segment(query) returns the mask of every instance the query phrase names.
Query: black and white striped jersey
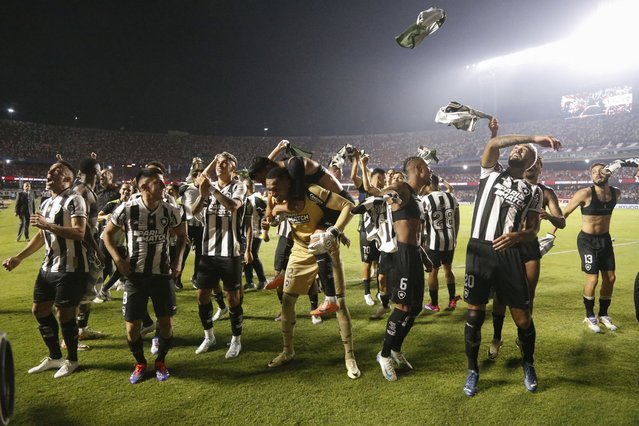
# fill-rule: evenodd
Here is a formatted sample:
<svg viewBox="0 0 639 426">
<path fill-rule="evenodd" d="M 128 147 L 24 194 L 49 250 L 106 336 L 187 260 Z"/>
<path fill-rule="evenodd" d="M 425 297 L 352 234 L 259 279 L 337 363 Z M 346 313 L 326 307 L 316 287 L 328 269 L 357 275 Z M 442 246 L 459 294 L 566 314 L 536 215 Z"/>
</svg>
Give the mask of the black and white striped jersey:
<svg viewBox="0 0 639 426">
<path fill-rule="evenodd" d="M 169 246 L 170 229 L 178 226 L 181 222 L 181 211 L 165 201 L 161 202 L 155 210 L 150 211 L 145 205 L 141 196 L 134 200 L 130 200 L 119 205 L 114 212 L 111 218 L 112 223 L 119 227 L 124 227 L 127 239 L 127 247 L 130 259 L 130 271 L 149 275 L 153 274 L 166 275 L 170 274 Z"/>
<path fill-rule="evenodd" d="M 89 272 L 89 267 L 86 247 L 82 242 L 61 237 L 44 229 L 46 251 L 42 266 L 42 271 L 53 272 Z M 87 218 L 86 203 L 82 196 L 75 193 L 70 187 L 53 198 L 49 198 L 40 206 L 41 212 L 47 222 L 66 227 L 72 227 L 71 219 L 77 217 Z"/>
<path fill-rule="evenodd" d="M 100 212 L 100 214 L 108 215 L 112 215 L 117 208 L 123 201 L 119 199 L 107 202 Z M 124 229 L 120 228 L 115 235 L 114 238 L 116 246 L 121 247 L 126 247 L 126 235 Z M 104 231 L 100 234 L 100 239 L 104 240 Z M 106 226 L 103 227 L 106 229 Z"/>
<path fill-rule="evenodd" d="M 265 215 L 266 207 L 266 202 L 256 193 L 254 193 L 246 198 L 246 217 L 251 220 L 253 231 L 253 238 L 259 238 L 261 226 L 261 223 Z"/>
<path fill-rule="evenodd" d="M 358 206 L 364 209 L 362 226 L 368 241 L 375 241 L 380 252 L 389 253 L 393 253 L 397 251 L 398 247 L 396 236 L 396 232 L 393 224 L 391 207 L 383 197 L 374 197 L 372 196 L 367 198 Z"/>
<path fill-rule="evenodd" d="M 177 207 L 179 211 L 180 217 L 180 223 L 187 223 L 187 219 L 186 210 L 183 204 L 178 203 Z M 176 246 L 178 238 L 174 235 L 171 235 L 169 239 L 170 246 Z"/>
<path fill-rule="evenodd" d="M 423 246 L 435 251 L 450 251 L 455 249 L 456 245 L 456 237 L 455 230 L 456 226 L 455 219 L 455 210 L 458 209 L 458 202 L 452 194 L 442 191 L 435 191 L 427 195 L 422 196 L 421 199 L 425 215 L 424 229 L 422 245 Z"/>
<path fill-rule="evenodd" d="M 513 178 L 507 170 L 503 170 L 498 164 L 495 168 L 481 168 L 480 184 L 475 202 L 471 231 L 471 238 L 491 242 L 496 238 L 510 232 L 519 231 L 529 210 L 542 211 L 543 197 L 539 188 L 534 188 L 523 179 Z"/>
<path fill-rule="evenodd" d="M 243 223 L 246 198 L 246 186 L 241 182 L 234 180 L 223 188 L 220 188 L 218 181 L 213 182 L 210 195 L 208 197 L 204 215 L 204 228 L 202 244 L 202 255 L 210 256 L 233 257 L 240 256 L 240 246 L 243 234 Z M 242 202 L 242 206 L 238 209 L 232 212 L 228 210 L 217 200 L 213 194 L 214 188 L 227 197 Z"/>
<path fill-rule="evenodd" d="M 97 241 L 99 230 L 97 218 L 99 213 L 98 202 L 98 198 L 93 188 L 84 182 L 77 181 L 73 187 L 73 191 L 77 193 L 84 198 L 87 212 L 87 223 L 92 234 Z"/>
<path fill-rule="evenodd" d="M 282 218 L 279 223 L 277 227 L 277 234 L 282 237 L 289 238 L 291 233 L 292 229 L 290 224 L 286 218 Z"/>
<path fill-rule="evenodd" d="M 189 184 L 183 193 L 182 198 L 182 202 L 186 210 L 187 222 L 189 227 L 193 226 L 198 227 L 202 227 L 203 225 L 202 215 L 204 210 L 201 210 L 197 215 L 193 215 L 192 211 L 192 207 L 195 202 L 199 196 L 199 189 L 193 184 Z"/>
</svg>

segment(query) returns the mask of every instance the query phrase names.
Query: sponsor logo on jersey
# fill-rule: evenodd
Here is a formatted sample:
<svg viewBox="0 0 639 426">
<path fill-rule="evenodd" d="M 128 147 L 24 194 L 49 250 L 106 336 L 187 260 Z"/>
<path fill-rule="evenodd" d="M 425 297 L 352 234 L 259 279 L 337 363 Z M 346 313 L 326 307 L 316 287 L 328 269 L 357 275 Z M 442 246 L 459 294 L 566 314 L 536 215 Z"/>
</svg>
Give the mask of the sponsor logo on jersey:
<svg viewBox="0 0 639 426">
<path fill-rule="evenodd" d="M 530 192 L 526 187 L 521 191 L 507 187 L 500 183 L 495 183 L 495 195 L 503 199 L 505 203 L 515 206 L 520 209 L 524 208 L 525 204 L 525 200 L 526 194 Z"/>
<path fill-rule="evenodd" d="M 209 207 L 207 211 L 208 214 L 211 215 L 218 216 L 222 216 L 220 217 L 226 216 L 230 217 L 232 214 L 228 209 L 227 211 L 226 207 L 218 203 L 212 203 Z"/>
<path fill-rule="evenodd" d="M 307 194 L 308 198 L 315 203 L 323 206 L 325 203 L 322 199 L 313 193 L 309 191 Z"/>
<path fill-rule="evenodd" d="M 287 218 L 291 223 L 296 224 L 308 223 L 310 221 L 310 217 L 309 214 L 302 214 L 300 215 L 287 215 Z"/>
<path fill-rule="evenodd" d="M 140 242 L 153 243 L 157 243 L 166 241 L 166 236 L 163 231 L 159 230 L 137 230 L 133 231 L 133 235 L 139 243 Z"/>
</svg>

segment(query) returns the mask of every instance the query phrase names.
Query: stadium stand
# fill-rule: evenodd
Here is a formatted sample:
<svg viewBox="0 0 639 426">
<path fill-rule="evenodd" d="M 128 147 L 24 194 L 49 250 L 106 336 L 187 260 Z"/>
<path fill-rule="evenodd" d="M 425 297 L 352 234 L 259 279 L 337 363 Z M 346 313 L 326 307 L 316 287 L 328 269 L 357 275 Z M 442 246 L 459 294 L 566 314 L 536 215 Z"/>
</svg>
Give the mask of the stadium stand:
<svg viewBox="0 0 639 426">
<path fill-rule="evenodd" d="M 316 160 L 325 165 L 342 146 L 350 144 L 371 155 L 370 167 L 400 168 L 405 158 L 416 153 L 418 146 L 425 146 L 436 149 L 440 162 L 432 168 L 457 188 L 459 197 L 464 201 L 466 184 L 470 190 L 478 175 L 478 161 L 488 133 L 480 128 L 474 133 L 465 132 L 442 126 L 434 130 L 407 133 L 337 136 L 273 137 L 231 137 L 192 135 L 181 132 L 160 134 L 49 125 L 9 120 L 0 120 L 1 174 L 3 189 L 17 188 L 21 178 L 43 178 L 49 165 L 58 153 L 74 164 L 91 152 L 96 152 L 103 167 L 111 166 L 117 181 L 128 180 L 138 166 L 152 160 L 160 160 L 169 167 L 168 180 L 179 181 L 185 179 L 193 156 L 201 156 L 206 162 L 217 152 L 229 150 L 237 155 L 241 168 L 246 167 L 253 156 L 268 154 L 280 138 L 288 138 L 295 145 L 313 152 Z M 560 194 L 566 193 L 588 181 L 587 160 L 595 159 L 601 161 L 639 156 L 639 128 L 635 124 L 638 114 L 630 113 L 567 120 L 561 119 L 501 124 L 500 133 L 533 134 L 553 134 L 562 140 L 564 148 L 558 152 L 541 152 L 545 161 L 543 180 L 556 186 Z M 632 178 L 632 171 L 627 170 L 615 175 L 618 184 L 624 186 L 624 201 L 638 200 L 638 189 Z"/>
</svg>

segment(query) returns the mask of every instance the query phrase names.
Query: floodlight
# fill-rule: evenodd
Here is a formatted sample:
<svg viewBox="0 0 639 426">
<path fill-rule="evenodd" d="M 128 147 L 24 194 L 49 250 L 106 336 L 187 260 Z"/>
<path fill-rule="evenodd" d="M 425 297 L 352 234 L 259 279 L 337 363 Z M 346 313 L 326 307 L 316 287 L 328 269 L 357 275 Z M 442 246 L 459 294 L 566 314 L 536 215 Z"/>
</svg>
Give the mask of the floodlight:
<svg viewBox="0 0 639 426">
<path fill-rule="evenodd" d="M 479 62 L 476 67 L 467 65 L 466 69 L 475 68 L 479 71 L 533 64 L 561 66 L 584 72 L 597 73 L 615 72 L 639 68 L 639 55 L 631 54 L 635 47 L 630 44 L 639 38 L 639 27 L 636 23 L 636 16 L 639 16 L 639 3 L 635 0 L 612 0 L 601 2 L 594 13 L 577 27 L 575 31 L 567 38 L 554 42 L 489 59 Z"/>
</svg>

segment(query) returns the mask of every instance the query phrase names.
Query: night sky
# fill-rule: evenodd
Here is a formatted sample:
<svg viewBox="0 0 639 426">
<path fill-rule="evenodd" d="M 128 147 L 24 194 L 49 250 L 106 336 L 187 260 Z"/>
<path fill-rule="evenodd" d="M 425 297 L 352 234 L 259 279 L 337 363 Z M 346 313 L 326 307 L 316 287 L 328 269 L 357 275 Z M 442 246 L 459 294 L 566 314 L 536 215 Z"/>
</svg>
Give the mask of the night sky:
<svg viewBox="0 0 639 426">
<path fill-rule="evenodd" d="M 468 103 L 487 103 L 478 97 L 477 84 L 465 69 L 466 64 L 564 38 L 598 3 L 594 0 L 441 0 L 435 4 L 410 0 L 344 0 L 122 1 L 32 1 L 4 0 L 0 3 L 0 104 L 3 118 L 9 105 L 16 109 L 15 119 L 58 124 L 164 132 L 170 129 L 202 134 L 261 135 L 266 125 L 272 135 L 349 134 L 413 131 L 431 128 L 436 109 L 453 99 Z M 548 116 L 557 113 L 560 89 L 534 90 L 538 97 L 518 91 L 526 82 L 499 81 L 499 114 L 512 120 L 522 118 L 513 112 L 521 104 L 540 105 L 535 112 Z M 442 7 L 449 15 L 443 27 L 413 50 L 400 48 L 393 39 L 430 6 Z M 567 93 L 591 82 L 567 81 Z"/>
</svg>

